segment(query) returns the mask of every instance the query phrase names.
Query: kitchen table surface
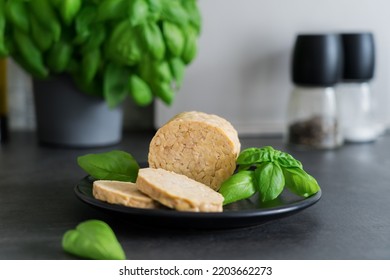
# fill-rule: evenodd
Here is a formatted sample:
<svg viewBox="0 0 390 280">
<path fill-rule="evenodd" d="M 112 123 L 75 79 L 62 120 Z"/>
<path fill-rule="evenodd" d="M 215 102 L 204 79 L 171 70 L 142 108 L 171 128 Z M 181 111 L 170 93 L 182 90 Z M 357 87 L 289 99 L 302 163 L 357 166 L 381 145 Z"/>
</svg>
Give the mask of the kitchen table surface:
<svg viewBox="0 0 390 280">
<path fill-rule="evenodd" d="M 0 259 L 75 259 L 61 249 L 61 240 L 64 232 L 89 219 L 101 219 L 112 227 L 124 249 L 128 259 L 335 259 L 390 259 L 390 136 L 386 135 L 374 143 L 345 145 L 337 150 L 319 151 L 298 151 L 287 148 L 280 137 L 241 137 L 242 148 L 269 145 L 289 152 L 303 163 L 305 169 L 317 179 L 322 189 L 322 197 L 319 202 L 293 215 L 255 226 L 231 229 L 180 229 L 156 227 L 152 224 L 137 225 L 129 218 L 119 217 L 81 202 L 75 195 L 74 186 L 87 174 L 77 166 L 76 158 L 81 155 L 118 149 L 128 151 L 140 162 L 146 162 L 149 142 L 153 136 L 153 132 L 126 133 L 122 142 L 117 145 L 103 148 L 75 149 L 43 146 L 37 143 L 34 132 L 16 132 L 11 134 L 9 143 L 0 146 Z"/>
</svg>

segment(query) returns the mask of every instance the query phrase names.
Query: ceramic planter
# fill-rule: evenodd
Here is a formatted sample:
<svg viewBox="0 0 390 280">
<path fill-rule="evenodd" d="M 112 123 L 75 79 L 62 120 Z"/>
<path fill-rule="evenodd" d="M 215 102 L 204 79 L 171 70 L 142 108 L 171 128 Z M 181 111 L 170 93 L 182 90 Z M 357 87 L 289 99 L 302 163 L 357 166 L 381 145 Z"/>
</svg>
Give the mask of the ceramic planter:
<svg viewBox="0 0 390 280">
<path fill-rule="evenodd" d="M 55 145 L 74 147 L 92 147 L 113 145 L 121 141 L 122 133 L 123 111 L 121 107 L 113 109 L 108 108 L 104 100 L 100 98 L 88 95 L 79 91 L 75 86 L 72 80 L 66 76 L 58 76 L 45 80 L 33 80 L 33 86 L 38 138 L 41 143 Z"/>
</svg>

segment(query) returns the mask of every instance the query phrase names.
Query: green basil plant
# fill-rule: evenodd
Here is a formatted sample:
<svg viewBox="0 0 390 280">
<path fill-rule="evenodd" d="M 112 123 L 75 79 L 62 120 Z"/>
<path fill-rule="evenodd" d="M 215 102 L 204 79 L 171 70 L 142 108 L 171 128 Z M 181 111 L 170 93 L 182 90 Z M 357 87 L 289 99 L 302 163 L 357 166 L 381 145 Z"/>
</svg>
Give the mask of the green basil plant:
<svg viewBox="0 0 390 280">
<path fill-rule="evenodd" d="M 65 73 L 70 75 L 81 90 L 89 94 L 105 98 L 110 107 L 114 107 L 121 103 L 127 96 L 131 96 L 135 103 L 140 106 L 145 106 L 151 103 L 155 97 L 168 104 L 172 103 L 175 93 L 182 83 L 186 66 L 192 62 L 197 53 L 197 42 L 201 26 L 201 16 L 196 0 L 0 0 L 0 58 L 10 56 L 29 73 L 36 78 L 47 78 L 52 75 Z"/>
</svg>

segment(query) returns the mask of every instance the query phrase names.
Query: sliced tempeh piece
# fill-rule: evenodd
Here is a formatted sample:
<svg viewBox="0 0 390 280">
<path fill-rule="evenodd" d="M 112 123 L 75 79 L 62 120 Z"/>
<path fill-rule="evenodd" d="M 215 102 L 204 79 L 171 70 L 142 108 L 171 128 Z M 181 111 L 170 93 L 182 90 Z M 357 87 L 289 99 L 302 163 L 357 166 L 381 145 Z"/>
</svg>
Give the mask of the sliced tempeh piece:
<svg viewBox="0 0 390 280">
<path fill-rule="evenodd" d="M 100 200 L 105 201 L 112 204 L 118 204 L 131 207 L 142 208 L 157 208 L 161 205 L 157 202 L 143 193 L 139 191 L 134 183 L 128 182 L 115 181 L 107 180 L 96 180 L 93 184 L 93 195 L 96 199 Z"/>
<path fill-rule="evenodd" d="M 144 168 L 139 170 L 139 171 L 136 183 L 138 189 L 142 192 L 166 206 L 181 211 L 204 212 L 222 212 L 223 196 L 209 187 L 186 176 L 162 169 Z"/>
<path fill-rule="evenodd" d="M 210 187 L 215 190 L 218 190 L 223 182 L 232 175 L 236 167 L 236 160 L 240 150 L 240 144 L 237 132 L 231 124 L 226 120 L 218 116 L 194 111 L 189 112 L 184 112 L 177 115 L 157 131 L 150 144 L 148 159 L 149 166 L 153 168 L 161 168 L 185 175 Z"/>
</svg>

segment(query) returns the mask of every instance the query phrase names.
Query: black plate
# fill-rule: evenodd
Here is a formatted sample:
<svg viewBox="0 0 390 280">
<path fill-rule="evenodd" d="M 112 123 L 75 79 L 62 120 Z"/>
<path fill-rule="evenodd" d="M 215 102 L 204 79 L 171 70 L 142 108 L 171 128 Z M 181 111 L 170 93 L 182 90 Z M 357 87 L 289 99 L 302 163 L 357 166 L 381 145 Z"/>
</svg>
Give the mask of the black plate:
<svg viewBox="0 0 390 280">
<path fill-rule="evenodd" d="M 267 203 L 261 203 L 256 195 L 249 199 L 244 200 L 232 203 L 224 207 L 223 212 L 215 213 L 181 212 L 168 209 L 144 209 L 127 207 L 120 205 L 111 204 L 95 199 L 92 194 L 92 187 L 93 179 L 90 177 L 86 177 L 79 182 L 74 190 L 77 197 L 82 201 L 92 206 L 124 216 L 128 221 L 149 226 L 154 226 L 184 228 L 209 228 L 217 229 L 243 227 L 258 225 L 268 221 L 287 216 L 302 210 L 316 203 L 321 197 L 321 191 L 310 197 L 304 198 L 292 194 L 286 190 L 275 200 Z"/>
</svg>

